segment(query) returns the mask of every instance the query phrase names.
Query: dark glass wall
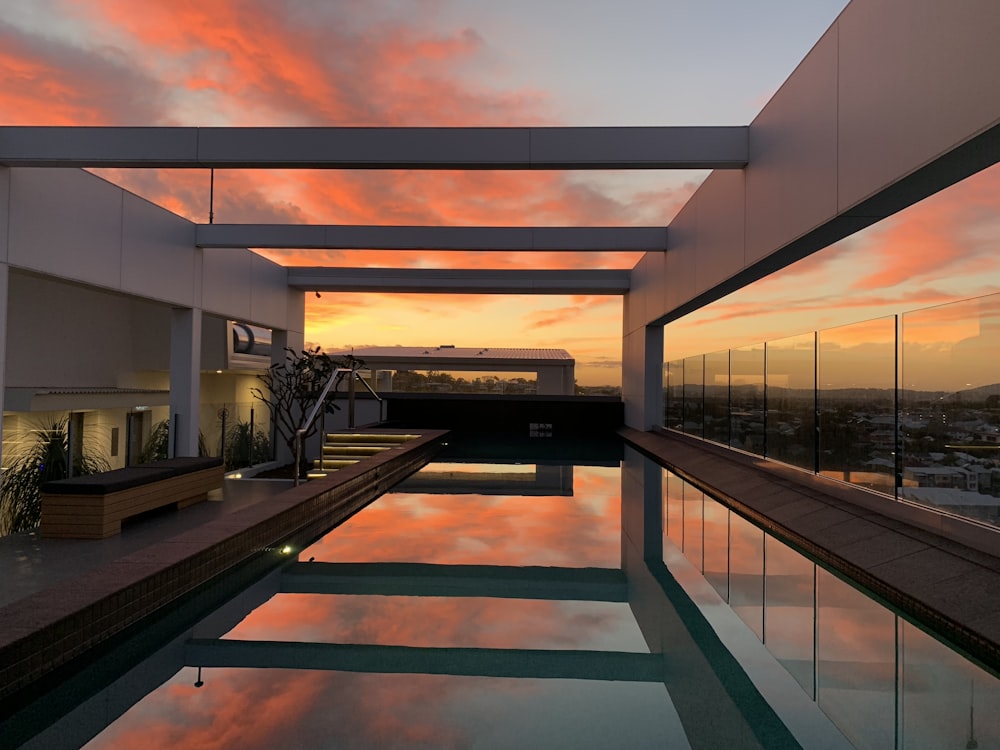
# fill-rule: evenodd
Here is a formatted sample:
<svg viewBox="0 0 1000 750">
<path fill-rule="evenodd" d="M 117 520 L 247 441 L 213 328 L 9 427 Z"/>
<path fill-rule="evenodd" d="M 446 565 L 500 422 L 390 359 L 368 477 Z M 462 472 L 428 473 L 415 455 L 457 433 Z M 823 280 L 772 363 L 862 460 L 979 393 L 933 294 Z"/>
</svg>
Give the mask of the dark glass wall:
<svg viewBox="0 0 1000 750">
<path fill-rule="evenodd" d="M 725 445 L 730 444 L 730 350 L 725 350 L 704 355 L 704 438 Z"/>
<path fill-rule="evenodd" d="M 766 343 L 765 349 L 766 371 L 765 393 L 766 403 L 766 440 L 768 457 L 813 471 L 816 466 L 816 389 L 815 385 L 816 361 L 816 335 L 810 333 Z"/>
<path fill-rule="evenodd" d="M 1000 293 L 964 301 L 723 351 L 665 362 L 665 427 L 949 513 L 1000 527 Z"/>
<path fill-rule="evenodd" d="M 765 455 L 765 344 L 758 344 L 731 350 L 730 363 L 730 415 L 731 419 L 730 438 L 730 446 L 761 456 Z"/>
<path fill-rule="evenodd" d="M 704 398 L 704 354 L 693 357 L 689 357 L 684 360 L 683 411 L 683 432 L 698 437 L 703 437 L 704 431 L 704 413 L 705 409 Z"/>
<path fill-rule="evenodd" d="M 663 556 L 669 567 L 680 560 L 703 572 L 704 588 L 692 596 L 712 607 L 727 600 L 730 608 L 857 748 L 920 750 L 943 748 L 1000 747 L 1000 680 L 856 586 L 772 535 L 668 470 L 664 470 Z"/>
<path fill-rule="evenodd" d="M 821 474 L 890 494 L 894 493 L 897 428 L 895 394 L 896 372 L 896 320 L 893 316 L 818 332 L 818 466 Z"/>
</svg>

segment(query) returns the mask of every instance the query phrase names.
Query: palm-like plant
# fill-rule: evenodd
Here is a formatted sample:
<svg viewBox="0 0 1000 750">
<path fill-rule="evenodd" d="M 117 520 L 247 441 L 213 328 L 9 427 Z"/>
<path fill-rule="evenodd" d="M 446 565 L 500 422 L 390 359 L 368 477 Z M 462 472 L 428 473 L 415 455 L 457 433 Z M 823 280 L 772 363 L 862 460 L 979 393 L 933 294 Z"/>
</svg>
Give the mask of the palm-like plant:
<svg viewBox="0 0 1000 750">
<path fill-rule="evenodd" d="M 249 466 L 267 461 L 270 456 L 270 444 L 268 436 L 262 431 L 251 427 L 250 422 L 238 421 L 227 427 L 225 438 L 224 457 L 224 465 L 226 471 Z"/>
<path fill-rule="evenodd" d="M 0 527 L 4 533 L 27 531 L 39 526 L 41 511 L 40 487 L 46 482 L 66 478 L 70 466 L 68 420 L 64 419 L 33 431 L 37 438 L 15 450 L 10 462 L 0 481 Z M 107 459 L 101 455 L 85 449 L 73 461 L 73 475 L 89 474 L 110 470 L 110 465 Z"/>
<path fill-rule="evenodd" d="M 154 424 L 149 436 L 143 444 L 142 449 L 138 458 L 138 463 L 146 463 L 167 458 L 170 437 L 169 430 L 169 421 L 165 419 Z M 208 453 L 204 436 L 199 430 L 198 447 L 198 455 L 207 457 Z"/>
</svg>

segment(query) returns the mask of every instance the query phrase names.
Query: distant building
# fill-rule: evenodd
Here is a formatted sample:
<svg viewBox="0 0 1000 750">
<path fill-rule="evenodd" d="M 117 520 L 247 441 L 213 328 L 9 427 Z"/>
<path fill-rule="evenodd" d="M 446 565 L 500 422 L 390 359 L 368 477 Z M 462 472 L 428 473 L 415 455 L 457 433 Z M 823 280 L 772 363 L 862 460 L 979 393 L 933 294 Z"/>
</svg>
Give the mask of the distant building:
<svg viewBox="0 0 1000 750">
<path fill-rule="evenodd" d="M 340 352 L 331 352 L 334 356 L 350 354 L 364 361 L 367 368 L 371 371 L 378 391 L 391 392 L 393 371 L 423 371 L 508 373 L 535 373 L 538 395 L 574 395 L 575 359 L 564 349 L 550 349 L 473 347 L 457 347 L 450 344 L 425 347 L 409 347 L 397 346 L 357 348 Z M 514 390 L 523 393 L 527 391 L 523 386 Z M 498 385 L 497 392 L 502 392 Z"/>
<path fill-rule="evenodd" d="M 919 487 L 951 488 L 974 492 L 978 492 L 978 478 L 977 473 L 963 467 L 931 466 L 933 467 L 904 467 L 903 472 L 904 485 L 907 481 Z"/>
</svg>

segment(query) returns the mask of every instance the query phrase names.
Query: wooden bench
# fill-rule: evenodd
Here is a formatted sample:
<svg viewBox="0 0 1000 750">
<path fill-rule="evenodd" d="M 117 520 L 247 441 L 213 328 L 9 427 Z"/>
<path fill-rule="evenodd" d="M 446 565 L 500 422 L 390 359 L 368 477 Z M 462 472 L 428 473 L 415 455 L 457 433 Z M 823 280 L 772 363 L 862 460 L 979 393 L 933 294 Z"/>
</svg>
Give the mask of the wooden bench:
<svg viewBox="0 0 1000 750">
<path fill-rule="evenodd" d="M 122 521 L 148 511 L 168 506 L 181 508 L 206 500 L 209 491 L 222 487 L 223 467 L 222 458 L 178 457 L 95 474 L 48 482 L 41 486 L 41 536 L 68 538 L 106 538 L 120 533 Z"/>
</svg>

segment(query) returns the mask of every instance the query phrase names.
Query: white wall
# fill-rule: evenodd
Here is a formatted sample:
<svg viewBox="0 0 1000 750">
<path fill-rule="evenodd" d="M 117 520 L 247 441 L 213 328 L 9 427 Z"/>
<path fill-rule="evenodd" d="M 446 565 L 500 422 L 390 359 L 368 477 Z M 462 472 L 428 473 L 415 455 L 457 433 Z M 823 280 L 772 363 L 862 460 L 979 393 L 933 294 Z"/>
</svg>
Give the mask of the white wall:
<svg viewBox="0 0 1000 750">
<path fill-rule="evenodd" d="M 10 275 L 10 307 L 7 320 L 10 355 L 7 385 L 11 387 L 169 387 L 166 377 L 170 364 L 170 324 L 172 307 L 63 281 L 14 271 Z M 203 316 L 203 369 L 213 370 L 225 368 L 228 326 L 225 320 L 212 316 Z M 163 373 L 155 386 L 149 386 L 144 373 Z"/>
<path fill-rule="evenodd" d="M 573 395 L 575 388 L 575 367 L 553 366 L 538 366 L 536 370 L 536 392 L 540 395 Z"/>
<path fill-rule="evenodd" d="M 11 170 L 0 166 L 0 262 L 6 263 L 8 258 L 9 203 L 10 189 Z"/>
<path fill-rule="evenodd" d="M 291 300 L 302 298 L 301 292 L 288 292 L 285 269 L 245 249 L 203 251 L 194 246 L 196 225 L 81 169 L 19 168 L 0 171 L 0 202 L 9 193 L 9 214 L 0 210 L 0 221 L 9 222 L 9 232 L 0 232 L 6 243 L 0 246 L 12 268 L 22 269 L 180 307 L 199 307 L 218 316 L 243 320 L 272 328 L 302 328 L 302 318 L 288 318 L 304 306 Z"/>
<path fill-rule="evenodd" d="M 127 299 L 91 289 L 11 271 L 9 282 L 9 303 L 6 323 L 8 360 L 6 371 L 6 387 L 111 387 L 117 384 L 117 372 L 136 369 L 131 345 L 133 321 Z"/>
<path fill-rule="evenodd" d="M 623 383 L 627 424 L 642 428 L 650 394 L 643 378 L 641 331 L 647 325 L 660 325 L 719 298 L 992 164 L 1000 141 L 1000 75 L 1000 48 L 994 33 L 1000 26 L 1000 4 L 993 0 L 853 0 L 751 124 L 749 131 L 749 164 L 743 172 L 713 172 L 668 227 L 667 254 L 647 254 L 632 273 L 632 288 L 624 300 Z M 959 148 L 974 141 L 976 148 Z"/>
<path fill-rule="evenodd" d="M 3 325 L 0 325 L 0 404 L 6 385 L 6 363 L 7 337 L 6 324 L 8 305 L 8 284 L 9 268 L 7 264 L 8 248 L 9 206 L 10 180 L 11 173 L 9 169 L 0 167 L 0 312 L 3 312 Z M 0 421 L 0 440 L 3 436 L 2 420 Z"/>
<path fill-rule="evenodd" d="M 201 254 L 194 246 L 194 225 L 166 210 L 128 193 L 122 193 L 123 211 L 121 234 L 122 247 L 121 258 L 121 290 L 144 298 L 167 301 L 184 306 L 201 306 Z"/>
</svg>

